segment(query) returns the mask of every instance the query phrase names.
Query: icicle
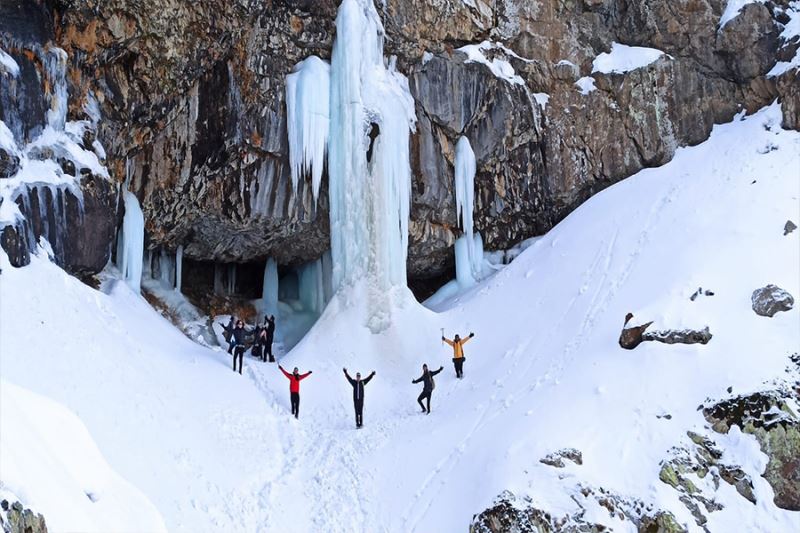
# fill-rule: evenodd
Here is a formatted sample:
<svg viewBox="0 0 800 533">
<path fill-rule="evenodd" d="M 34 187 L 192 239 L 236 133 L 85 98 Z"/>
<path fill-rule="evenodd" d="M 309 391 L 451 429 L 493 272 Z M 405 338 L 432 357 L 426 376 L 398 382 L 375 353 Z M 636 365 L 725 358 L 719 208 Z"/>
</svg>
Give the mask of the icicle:
<svg viewBox="0 0 800 533">
<path fill-rule="evenodd" d="M 175 285 L 175 258 L 165 250 L 161 249 L 159 256 L 159 278 L 164 285 L 172 289 Z"/>
<path fill-rule="evenodd" d="M 332 262 L 330 249 L 323 254 L 321 259 L 322 267 L 322 275 L 324 299 L 326 303 L 330 301 L 333 296 L 332 277 Z"/>
<path fill-rule="evenodd" d="M 214 293 L 217 295 L 224 295 L 223 275 L 223 271 L 221 265 L 215 262 L 214 267 Z"/>
<path fill-rule="evenodd" d="M 299 297 L 304 309 L 318 315 L 322 313 L 327 302 L 325 299 L 323 277 L 323 268 L 322 259 L 319 259 L 301 266 L 298 272 L 299 282 Z"/>
<path fill-rule="evenodd" d="M 386 69 L 383 57 L 383 28 L 371 0 L 343 0 L 336 21 L 337 32 L 331 62 L 329 165 L 329 186 L 333 290 L 366 279 L 374 296 L 370 304 L 370 328 L 376 332 L 388 325 L 390 288 L 406 285 L 406 265 L 410 192 L 409 137 L 415 122 L 414 106 L 406 78 L 395 71 L 393 60 Z"/>
<path fill-rule="evenodd" d="M 182 283 L 182 269 L 183 253 L 184 249 L 182 244 L 177 247 L 175 262 L 175 290 L 181 293 Z"/>
<path fill-rule="evenodd" d="M 265 314 L 276 314 L 278 306 L 279 282 L 277 264 L 275 258 L 268 258 L 265 265 L 262 295 L 264 310 Z"/>
<path fill-rule="evenodd" d="M 49 108 L 47 112 L 47 121 L 48 125 L 57 131 L 63 131 L 66 123 L 67 105 L 67 92 L 66 71 L 67 55 L 65 51 L 59 48 L 54 47 L 48 51 L 45 63 L 46 75 L 49 81 L 47 94 L 49 101 Z"/>
<path fill-rule="evenodd" d="M 329 104 L 330 66 L 318 57 L 310 56 L 297 64 L 286 79 L 287 126 L 289 143 L 290 162 L 293 190 L 297 191 L 300 178 L 310 173 L 312 178 L 312 191 L 314 202 L 317 201 L 327 149 L 329 133 Z"/>
<path fill-rule="evenodd" d="M 472 285 L 478 280 L 482 278 L 483 245 L 481 235 L 474 232 L 474 221 L 473 217 L 474 205 L 474 179 L 476 171 L 476 163 L 475 156 L 468 139 L 463 136 L 457 141 L 455 160 L 455 185 L 457 217 L 463 234 L 455 243 L 456 277 L 461 287 L 467 287 Z"/>
<path fill-rule="evenodd" d="M 227 295 L 232 295 L 236 293 L 236 272 L 237 270 L 235 262 L 228 265 L 227 279 L 226 292 Z"/>
<path fill-rule="evenodd" d="M 140 292 L 143 265 L 144 249 L 144 217 L 136 195 L 126 190 L 124 196 L 125 213 L 118 251 L 118 262 L 123 278 L 136 293 Z"/>
</svg>

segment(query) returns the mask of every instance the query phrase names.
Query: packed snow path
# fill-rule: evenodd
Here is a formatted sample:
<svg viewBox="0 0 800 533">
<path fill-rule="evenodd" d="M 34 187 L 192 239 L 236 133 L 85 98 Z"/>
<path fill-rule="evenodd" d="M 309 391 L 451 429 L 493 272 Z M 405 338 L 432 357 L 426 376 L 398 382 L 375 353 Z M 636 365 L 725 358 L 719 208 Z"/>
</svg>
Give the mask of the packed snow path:
<svg viewBox="0 0 800 533">
<path fill-rule="evenodd" d="M 290 417 L 288 382 L 275 366 L 246 356 L 244 377 L 231 371 L 231 359 L 223 350 L 209 350 L 187 340 L 120 282 L 103 293 L 87 288 L 41 258 L 22 270 L 0 264 L 0 361 L 4 379 L 58 401 L 80 417 L 111 467 L 152 501 L 171 531 L 460 531 L 504 489 L 531 496 L 536 505 L 559 516 L 575 510 L 578 485 L 601 487 L 669 510 L 693 531 L 699 529 L 673 489 L 658 480 L 659 463 L 672 447 L 687 442 L 686 430 L 706 431 L 697 406 L 707 399 L 760 389 L 782 374 L 800 339 L 797 309 L 766 319 L 749 309 L 752 290 L 772 282 L 800 296 L 798 232 L 783 236 L 786 219 L 796 219 L 800 185 L 800 133 L 779 130 L 780 110 L 776 106 L 716 128 L 708 142 L 678 151 L 671 164 L 641 172 L 592 198 L 502 271 L 433 311 L 409 302 L 393 310 L 391 327 L 373 336 L 363 322 L 362 289 L 332 300 L 316 327 L 281 361 L 284 367 L 315 371 L 301 386 L 300 420 Z M 800 531 L 800 515 L 774 508 L 769 488 L 758 475 L 764 459 L 749 436 L 714 437 L 746 459 L 742 465 L 754 481 L 758 505 L 752 505 L 725 484 L 716 496 L 726 509 L 709 514 L 709 530 Z M 629 353 L 616 344 L 627 311 L 660 327 L 710 327 L 715 338 L 706 346 L 647 343 Z M 378 373 L 366 389 L 365 428 L 355 430 L 350 389 L 342 370 Z M 430 416 L 420 414 L 415 400 L 422 386 L 411 384 L 423 362 L 446 369 L 437 377 Z M 454 380 L 450 348 L 440 344 L 440 327 L 447 335 L 477 333 L 466 347 L 465 380 Z M 563 446 L 581 450 L 585 464 L 553 469 L 538 460 Z M 623 531 L 627 527 L 601 508 L 586 510 L 589 519 Z M 699 285 L 714 290 L 715 296 L 689 300 Z M 47 480 L 25 479 L 29 495 Z"/>
</svg>

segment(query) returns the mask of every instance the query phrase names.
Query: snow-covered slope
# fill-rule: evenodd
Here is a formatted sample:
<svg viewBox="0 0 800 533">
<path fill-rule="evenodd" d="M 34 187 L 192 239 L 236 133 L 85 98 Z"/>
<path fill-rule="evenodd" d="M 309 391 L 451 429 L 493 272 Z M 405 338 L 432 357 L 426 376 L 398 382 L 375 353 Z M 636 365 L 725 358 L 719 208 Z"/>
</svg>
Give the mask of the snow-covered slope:
<svg viewBox="0 0 800 533">
<path fill-rule="evenodd" d="M 374 336 L 363 321 L 365 296 L 361 287 L 335 297 L 314 329 L 281 363 L 315 371 L 302 385 L 300 420 L 289 417 L 287 381 L 274 366 L 247 358 L 244 377 L 230 371 L 228 354 L 191 343 L 122 283 L 107 283 L 106 294 L 90 290 L 41 258 L 18 270 L 0 258 L 0 362 L 4 379 L 60 402 L 80 417 L 112 468 L 151 499 L 172 531 L 460 531 L 505 488 L 530 496 L 537 505 L 559 516 L 575 508 L 580 484 L 602 487 L 670 511 L 691 530 L 698 529 L 676 492 L 658 480 L 659 464 L 673 447 L 687 441 L 686 430 L 704 431 L 705 420 L 695 408 L 707 399 L 755 390 L 783 374 L 788 354 L 800 344 L 797 309 L 765 319 L 749 309 L 752 290 L 771 282 L 800 295 L 798 231 L 783 237 L 783 223 L 798 216 L 800 134 L 780 130 L 778 105 L 714 129 L 710 140 L 696 147 L 679 149 L 672 163 L 644 171 L 595 196 L 496 275 L 431 311 L 400 294 L 390 328 Z M 766 461 L 751 436 L 733 433 L 719 439 L 753 479 L 758 505 L 752 505 L 727 486 L 716 494 L 725 509 L 709 514 L 710 531 L 797 531 L 800 515 L 775 508 L 769 486 L 758 476 Z M 707 346 L 645 343 L 634 351 L 621 350 L 616 341 L 627 311 L 659 328 L 709 326 L 714 337 Z M 344 365 L 352 372 L 378 370 L 366 390 L 365 428 L 354 430 L 350 387 L 341 374 Z M 420 386 L 410 384 L 423 362 L 446 369 L 437 379 L 432 415 L 421 415 L 415 402 Z M 476 332 L 466 349 L 465 380 L 454 380 L 449 348 L 440 344 L 441 327 L 446 334 Z M 557 470 L 538 462 L 545 454 L 569 446 L 583 452 L 583 465 Z M 623 531 L 631 528 L 599 507 L 587 509 L 593 520 Z M 689 300 L 699 286 L 713 290 L 715 295 Z M 61 511 L 40 504 L 46 518 Z"/>
</svg>

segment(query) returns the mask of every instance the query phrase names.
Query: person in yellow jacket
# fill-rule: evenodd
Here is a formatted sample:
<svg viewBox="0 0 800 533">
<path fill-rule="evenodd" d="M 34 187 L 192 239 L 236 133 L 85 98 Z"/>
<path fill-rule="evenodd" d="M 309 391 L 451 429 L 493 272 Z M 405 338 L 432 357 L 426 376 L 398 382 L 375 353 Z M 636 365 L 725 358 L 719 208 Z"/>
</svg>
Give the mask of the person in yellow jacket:
<svg viewBox="0 0 800 533">
<path fill-rule="evenodd" d="M 467 337 L 462 339 L 457 333 L 453 340 L 448 339 L 442 335 L 442 340 L 448 344 L 453 348 L 454 354 L 453 361 L 457 378 L 463 378 L 463 364 L 465 359 L 463 349 L 464 344 L 474 337 L 474 333 L 471 332 Z"/>
</svg>

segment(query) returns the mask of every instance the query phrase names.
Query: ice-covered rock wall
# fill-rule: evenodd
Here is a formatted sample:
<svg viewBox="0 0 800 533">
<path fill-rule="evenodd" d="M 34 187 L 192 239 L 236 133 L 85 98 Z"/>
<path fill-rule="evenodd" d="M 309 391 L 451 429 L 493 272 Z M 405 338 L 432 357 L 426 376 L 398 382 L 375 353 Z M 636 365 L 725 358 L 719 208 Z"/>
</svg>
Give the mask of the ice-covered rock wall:
<svg viewBox="0 0 800 533">
<path fill-rule="evenodd" d="M 24 266 L 29 260 L 29 255 L 42 245 L 57 263 L 73 273 L 85 274 L 99 271 L 108 262 L 116 208 L 116 191 L 103 160 L 105 153 L 102 146 L 94 137 L 99 117 L 88 116 L 82 120 L 66 120 L 69 101 L 67 73 L 67 53 L 60 48 L 12 41 L 0 34 L 0 243 L 14 266 Z"/>
</svg>

